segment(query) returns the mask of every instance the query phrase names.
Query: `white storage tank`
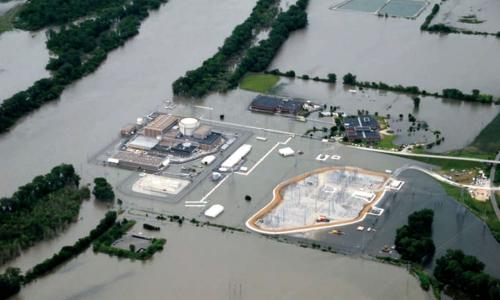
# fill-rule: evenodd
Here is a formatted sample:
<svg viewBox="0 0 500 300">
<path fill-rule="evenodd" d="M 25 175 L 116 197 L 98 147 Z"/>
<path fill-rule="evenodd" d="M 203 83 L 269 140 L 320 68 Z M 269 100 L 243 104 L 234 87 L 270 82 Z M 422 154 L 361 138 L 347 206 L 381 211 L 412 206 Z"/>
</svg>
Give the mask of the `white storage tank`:
<svg viewBox="0 0 500 300">
<path fill-rule="evenodd" d="M 137 118 L 136 123 L 136 124 L 140 126 L 144 124 L 144 119 L 142 118 Z"/>
<path fill-rule="evenodd" d="M 182 134 L 186 136 L 192 136 L 193 132 L 198 128 L 200 124 L 198 120 L 194 118 L 184 118 L 180 120 L 179 125 L 179 129 Z"/>
</svg>

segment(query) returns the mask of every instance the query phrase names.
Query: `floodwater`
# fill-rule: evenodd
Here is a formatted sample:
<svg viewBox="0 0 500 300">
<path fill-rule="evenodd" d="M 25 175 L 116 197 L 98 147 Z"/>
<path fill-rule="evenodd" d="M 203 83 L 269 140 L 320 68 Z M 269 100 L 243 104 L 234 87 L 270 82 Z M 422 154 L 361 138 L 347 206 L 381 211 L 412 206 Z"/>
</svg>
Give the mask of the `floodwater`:
<svg viewBox="0 0 500 300">
<path fill-rule="evenodd" d="M 306 29 L 292 34 L 280 50 L 270 69 L 277 68 L 284 71 L 293 69 L 299 75 L 303 74 L 324 77 L 329 73 L 336 73 L 340 79 L 348 71 L 358 76 L 359 81 L 382 81 L 390 84 L 415 85 L 430 91 L 439 91 L 445 88 L 458 88 L 466 93 L 476 88 L 500 97 L 500 72 L 500 61 L 497 56 L 500 51 L 500 40 L 494 37 L 471 36 L 454 34 L 448 35 L 432 34 L 421 32 L 419 28 L 433 5 L 429 5 L 415 21 L 401 18 L 380 18 L 367 13 L 328 9 L 335 3 L 330 0 L 316 0 L 310 2 L 308 8 L 309 24 Z"/>
<path fill-rule="evenodd" d="M 0 34 L 0 103 L 17 92 L 25 89 L 31 86 L 35 81 L 49 76 L 49 73 L 44 69 L 49 60 L 49 54 L 45 44 L 46 38 L 44 31 L 31 33 L 19 30 L 14 30 Z"/>
<path fill-rule="evenodd" d="M 11 9 L 19 4 L 23 3 L 25 1 L 23 0 L 11 0 L 13 1 L 5 2 L 0 2 L 0 16 L 1 16 Z"/>
<path fill-rule="evenodd" d="M 118 259 L 102 254 L 95 254 L 90 250 L 62 267 L 58 272 L 45 277 L 25 287 L 15 299 L 222 299 L 305 299 L 311 296 L 325 298 L 333 296 L 340 299 L 429 299 L 415 278 L 408 276 L 406 270 L 392 266 L 288 245 L 263 238 L 256 238 L 243 233 L 222 233 L 218 229 L 198 228 L 186 223 L 180 229 L 177 224 L 167 224 L 159 234 L 167 238 L 165 251 L 155 254 L 152 260 L 144 263 Z"/>
<path fill-rule="evenodd" d="M 157 254 L 151 262 L 142 263 L 96 255 L 89 250 L 51 274 L 25 287 L 16 299 L 96 299 L 172 298 L 245 299 L 265 298 L 302 299 L 314 295 L 325 296 L 338 295 L 343 299 L 423 299 L 427 297 L 418 284 L 405 270 L 360 259 L 308 250 L 265 239 L 255 234 L 232 234 L 191 227 L 187 223 L 182 229 L 170 225 L 161 232 L 168 240 L 165 251 Z M 19 186 L 29 181 L 36 175 L 45 173 L 53 166 L 63 162 L 74 164 L 84 183 L 91 182 L 93 177 L 104 176 L 117 187 L 132 173 L 88 163 L 93 156 L 116 138 L 122 126 L 158 108 L 162 101 L 171 97 L 171 82 L 212 55 L 234 28 L 248 16 L 256 1 L 221 0 L 216 7 L 211 0 L 172 0 L 144 21 L 140 34 L 109 55 L 107 60 L 96 72 L 67 88 L 59 101 L 47 105 L 23 120 L 8 133 L 0 137 L 0 153 L 6 159 L 0 159 L 0 195 L 10 195 Z M 241 227 L 246 218 L 267 201 L 275 184 L 295 174 L 321 165 L 312 158 L 326 147 L 344 157 L 338 164 L 360 165 L 374 170 L 395 169 L 409 160 L 373 153 L 366 153 L 339 146 L 334 149 L 328 145 L 295 137 L 290 143 L 295 149 L 302 148 L 309 159 L 296 161 L 296 169 L 287 161 L 273 155 L 249 176 L 232 177 L 210 197 L 209 204 L 220 200 L 228 210 L 220 218 L 221 223 Z M 220 114 L 225 114 L 225 121 L 302 133 L 312 125 L 290 119 L 250 113 L 246 107 L 253 93 L 237 90 L 225 95 L 214 94 L 203 100 L 179 102 L 174 113 L 218 120 Z M 105 208 L 90 200 L 82 206 L 79 221 L 58 238 L 37 245 L 9 264 L 25 270 L 86 234 L 104 214 Z M 123 199 L 126 207 L 161 210 L 198 218 L 204 209 L 185 208 L 184 199 L 176 205 L 154 200 L 138 198 L 118 190 L 116 195 Z M 277 142 L 285 139 L 283 135 L 269 136 L 269 142 L 254 147 L 248 161 L 255 163 Z M 198 200 L 215 185 L 207 180 L 186 196 L 186 200 Z M 10 82 L 0 80 L 0 91 L 10 87 L 13 93 L 22 87 L 12 88 Z M 252 194 L 255 200 L 250 203 L 241 202 L 245 194 Z M 192 104 L 214 106 L 214 111 L 195 108 Z M 19 65 L 21 56 L 11 60 Z M 18 43 L 22 36 L 13 39 Z M 47 56 L 40 63 L 46 64 Z"/>
<path fill-rule="evenodd" d="M 454 27 L 477 31 L 496 33 L 500 31 L 500 21 L 498 17 L 498 13 L 500 10 L 500 2 L 495 0 L 461 0 L 459 1 L 446 1 L 442 2 L 439 14 L 433 20 L 432 24 L 443 23 Z M 475 24 L 460 22 L 460 19 L 466 16 L 475 16 L 475 19 L 480 22 Z"/>
<path fill-rule="evenodd" d="M 395 132 L 399 129 L 395 143 L 399 144 L 416 142 L 421 143 L 435 142 L 435 138 L 431 132 L 420 131 L 409 135 L 407 131 L 410 124 L 407 117 L 410 112 L 419 121 L 425 121 L 428 125 L 430 130 L 439 130 L 446 139 L 441 145 L 435 146 L 429 151 L 442 152 L 464 148 L 469 145 L 484 127 L 491 122 L 500 111 L 500 106 L 474 103 L 430 97 L 421 97 L 419 108 L 415 108 L 412 98 L 408 95 L 389 92 L 380 93 L 376 90 L 368 89 L 351 93 L 339 84 L 333 85 L 325 83 L 310 81 L 282 79 L 275 93 L 289 96 L 302 97 L 311 101 L 329 105 L 340 106 L 340 110 L 349 114 L 357 114 L 357 110 L 367 110 L 372 114 L 376 112 L 382 116 L 390 115 L 390 126 Z M 403 114 L 403 121 L 399 121 L 399 114 Z M 317 118 L 315 114 L 310 118 Z M 323 121 L 328 119 L 323 117 Z"/>
</svg>

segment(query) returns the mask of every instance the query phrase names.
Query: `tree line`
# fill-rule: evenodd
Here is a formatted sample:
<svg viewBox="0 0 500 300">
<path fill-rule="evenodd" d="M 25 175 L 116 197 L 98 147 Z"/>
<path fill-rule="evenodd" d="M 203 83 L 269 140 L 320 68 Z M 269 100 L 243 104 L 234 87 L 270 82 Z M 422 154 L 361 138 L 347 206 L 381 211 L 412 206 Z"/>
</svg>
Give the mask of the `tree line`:
<svg viewBox="0 0 500 300">
<path fill-rule="evenodd" d="M 30 0 L 23 6 L 14 25 L 18 28 L 28 30 L 38 30 L 51 25 L 60 25 L 77 19 L 111 6 L 116 6 L 123 5 L 126 0 Z"/>
<path fill-rule="evenodd" d="M 117 216 L 116 212 L 112 211 L 106 213 L 105 217 L 100 221 L 96 228 L 91 231 L 88 236 L 81 238 L 72 245 L 62 247 L 60 251 L 55 254 L 51 257 L 38 264 L 23 275 L 19 269 L 15 268 L 8 268 L 5 273 L 0 275 L 0 300 L 6 299 L 16 294 L 20 291 L 22 285 L 25 285 L 45 275 L 78 255 L 87 249 L 91 244 L 94 241 L 104 234 L 115 224 Z"/>
<path fill-rule="evenodd" d="M 309 0 L 299 0 L 285 12 L 281 12 L 272 23 L 268 38 L 261 41 L 255 46 L 248 48 L 252 37 L 250 34 L 244 36 L 248 39 L 241 38 L 241 41 L 247 41 L 247 43 L 241 43 L 242 47 L 231 46 L 232 51 L 224 53 L 223 49 L 226 44 L 233 40 L 233 35 L 240 35 L 239 31 L 234 30 L 232 35 L 226 40 L 223 47 L 211 58 L 203 63 L 201 67 L 195 70 L 187 72 L 185 76 L 181 77 L 174 82 L 172 86 L 175 95 L 180 95 L 196 97 L 200 97 L 212 91 L 219 91 L 223 92 L 229 89 L 235 88 L 243 76 L 248 72 L 263 72 L 269 65 L 279 49 L 293 31 L 303 28 L 307 25 L 307 15 L 306 10 Z M 228 71 L 230 61 L 227 60 L 235 57 L 242 52 L 244 53 L 236 68 L 232 73 Z M 249 30 L 254 30 L 255 26 L 264 22 L 254 21 L 252 17 L 254 11 L 248 20 L 242 24 Z M 257 5 L 258 5 L 264 0 L 260 0 Z"/>
<path fill-rule="evenodd" d="M 187 71 L 185 75 L 173 82 L 172 87 L 174 94 L 187 96 L 200 97 L 212 91 L 223 91 L 228 89 L 227 82 L 231 62 L 235 60 L 243 51 L 247 49 L 258 32 L 262 29 L 268 27 L 277 14 L 278 0 L 259 0 L 248 18 L 242 23 L 235 27 L 230 36 L 226 38 L 223 44 L 215 54 L 203 62 L 201 66 L 193 70 Z"/>
<path fill-rule="evenodd" d="M 243 76 L 248 72 L 262 72 L 271 64 L 272 60 L 288 37 L 292 32 L 306 27 L 308 22 L 306 10 L 309 0 L 299 0 L 285 12 L 280 13 L 271 28 L 268 38 L 259 42 L 259 44 L 249 49 L 234 72 L 229 80 L 230 87 L 235 88 Z"/>
<path fill-rule="evenodd" d="M 418 95 L 429 96 L 457 100 L 490 104 L 494 102 L 494 99 L 492 95 L 481 93 L 481 91 L 477 89 L 473 89 L 471 94 L 464 93 L 458 89 L 452 88 L 443 89 L 441 95 L 437 92 L 431 93 L 421 89 L 416 86 L 408 86 L 396 85 L 392 86 L 382 82 L 378 82 L 358 81 L 355 75 L 348 73 L 343 76 L 343 84 L 357 86 L 363 88 L 370 88 L 382 90 L 406 93 Z M 500 103 L 500 99 L 496 99 L 495 103 Z"/>
<path fill-rule="evenodd" d="M 74 166 L 63 164 L 52 169 L 50 173 L 36 177 L 29 183 L 21 187 L 10 197 L 0 198 L 0 265 L 18 255 L 23 250 L 42 240 L 55 236 L 59 230 L 77 218 L 82 200 L 90 198 L 90 191 L 86 187 L 78 189 L 80 177 L 75 173 Z"/>
<path fill-rule="evenodd" d="M 68 26 L 62 26 L 59 31 L 48 30 L 47 48 L 58 57 L 51 58 L 46 67 L 53 75 L 49 78 L 45 78 L 37 81 L 29 88 L 16 94 L 0 103 L 0 133 L 5 132 L 13 126 L 17 120 L 45 104 L 58 98 L 67 85 L 95 71 L 106 58 L 109 52 L 121 46 L 130 38 L 138 34 L 141 21 L 147 17 L 150 10 L 158 9 L 160 5 L 169 0 L 144 0 L 129 2 L 125 5 L 110 6 L 103 9 L 93 18 L 84 21 L 78 24 L 72 24 Z"/>
</svg>

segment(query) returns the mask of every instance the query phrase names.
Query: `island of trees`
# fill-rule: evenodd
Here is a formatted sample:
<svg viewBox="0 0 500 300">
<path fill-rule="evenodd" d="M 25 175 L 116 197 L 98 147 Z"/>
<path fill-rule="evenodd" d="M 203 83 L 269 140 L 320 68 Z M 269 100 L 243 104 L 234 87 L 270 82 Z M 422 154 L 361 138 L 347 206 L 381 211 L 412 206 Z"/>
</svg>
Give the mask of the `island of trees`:
<svg viewBox="0 0 500 300">
<path fill-rule="evenodd" d="M 80 178 L 71 165 L 62 164 L 52 169 L 48 174 L 35 177 L 31 182 L 21 187 L 10 197 L 0 199 L 0 265 L 16 256 L 23 250 L 42 240 L 54 237 L 60 230 L 76 220 L 82 201 L 90 197 L 90 193 L 87 187 L 78 188 Z"/>
<path fill-rule="evenodd" d="M 129 39 L 138 34 L 141 21 L 148 17 L 150 10 L 158 9 L 161 4 L 168 0 L 150 0 L 132 1 L 110 0 L 72 0 L 68 1 L 58 0 L 35 0 L 30 2 L 19 16 L 18 25 L 24 28 L 33 29 L 60 23 L 80 17 L 90 17 L 77 24 L 64 25 L 58 30 L 48 30 L 47 48 L 57 57 L 51 58 L 46 68 L 52 72 L 52 77 L 39 80 L 26 90 L 17 93 L 0 104 L 0 133 L 5 132 L 13 126 L 17 120 L 45 104 L 58 98 L 67 85 L 95 71 L 106 58 L 109 52 L 121 46 Z"/>
<path fill-rule="evenodd" d="M 306 10 L 309 0 L 299 0 L 286 11 L 280 13 L 274 18 L 277 2 L 270 0 L 259 0 L 250 17 L 243 23 L 236 27 L 231 36 L 226 39 L 224 44 L 214 56 L 207 60 L 197 69 L 188 72 L 174 82 L 172 86 L 174 94 L 195 97 L 200 97 L 210 92 L 216 91 L 223 92 L 236 87 L 238 83 L 247 72 L 262 72 L 267 68 L 279 49 L 286 40 L 291 32 L 303 28 L 307 25 L 307 15 Z M 261 41 L 256 46 L 251 46 L 252 41 L 260 29 L 267 27 L 271 23 L 271 27 L 268 38 Z M 231 72 L 230 68 L 240 56 L 240 60 L 235 70 Z"/>
<path fill-rule="evenodd" d="M 106 179 L 102 177 L 98 177 L 94 179 L 94 188 L 92 192 L 96 199 L 99 200 L 107 202 L 112 201 L 114 200 L 115 196 L 112 186 L 108 183 Z"/>
</svg>

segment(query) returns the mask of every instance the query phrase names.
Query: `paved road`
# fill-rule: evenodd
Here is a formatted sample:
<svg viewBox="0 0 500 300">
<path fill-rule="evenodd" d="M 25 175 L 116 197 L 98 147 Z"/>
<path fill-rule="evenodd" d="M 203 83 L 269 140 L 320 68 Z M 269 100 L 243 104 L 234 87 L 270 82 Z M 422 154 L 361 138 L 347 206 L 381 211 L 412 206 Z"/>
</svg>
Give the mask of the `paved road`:
<svg viewBox="0 0 500 300">
<path fill-rule="evenodd" d="M 498 156 L 493 160 L 466 157 L 446 156 L 442 155 L 422 154 L 411 153 L 407 152 L 399 152 L 387 150 L 378 149 L 362 147 L 348 146 L 349 147 L 362 150 L 382 153 L 399 155 L 403 156 L 424 157 L 429 158 L 446 159 L 453 160 L 470 161 L 484 163 L 500 164 L 500 157 Z"/>
<path fill-rule="evenodd" d="M 498 206 L 498 204 L 496 200 L 496 196 L 494 191 L 491 191 L 490 198 L 490 200 L 496 215 L 499 220 L 500 220 L 500 210 Z M 496 169 L 496 165 L 493 165 L 490 172 L 490 185 L 492 186 L 494 185 L 494 181 Z M 500 159 L 500 152 L 499 152 L 496 157 L 495 159 L 498 160 Z"/>
</svg>

